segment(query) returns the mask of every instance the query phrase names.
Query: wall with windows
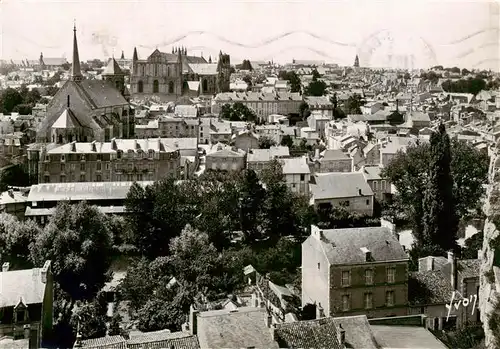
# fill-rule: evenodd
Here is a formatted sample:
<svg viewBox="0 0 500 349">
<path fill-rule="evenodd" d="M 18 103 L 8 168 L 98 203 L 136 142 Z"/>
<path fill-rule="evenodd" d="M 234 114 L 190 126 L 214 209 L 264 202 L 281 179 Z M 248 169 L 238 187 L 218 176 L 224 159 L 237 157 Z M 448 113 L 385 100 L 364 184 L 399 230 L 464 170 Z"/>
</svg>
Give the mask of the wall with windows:
<svg viewBox="0 0 500 349">
<path fill-rule="evenodd" d="M 407 315 L 408 309 L 407 271 L 408 267 L 407 262 L 399 262 L 395 263 L 367 263 L 363 265 L 337 266 L 331 266 L 330 271 L 330 316 L 347 316 L 365 314 L 370 318 L 390 316 L 398 316 Z"/>
</svg>

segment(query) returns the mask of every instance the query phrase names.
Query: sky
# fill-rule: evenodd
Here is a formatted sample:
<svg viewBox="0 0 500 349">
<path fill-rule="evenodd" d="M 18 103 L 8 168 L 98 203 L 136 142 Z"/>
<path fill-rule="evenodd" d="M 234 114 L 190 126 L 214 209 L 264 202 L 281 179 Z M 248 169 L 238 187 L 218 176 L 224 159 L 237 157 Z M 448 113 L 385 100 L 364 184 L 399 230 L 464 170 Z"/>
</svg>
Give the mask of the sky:
<svg viewBox="0 0 500 349">
<path fill-rule="evenodd" d="M 273 61 L 283 63 L 298 60 L 315 60 L 351 66 L 357 53 L 362 66 L 380 67 L 423 68 L 437 65 L 500 70 L 500 19 L 498 13 L 500 2 L 476 1 L 472 2 L 412 0 L 386 1 L 367 0 L 331 1 L 312 0 L 300 1 L 258 1 L 200 0 L 196 1 L 146 0 L 137 1 L 121 0 L 96 1 L 44 0 L 0 0 L 0 59 L 37 59 L 42 51 L 45 57 L 65 57 L 71 60 L 73 26 L 76 22 L 80 59 L 120 57 L 122 50 L 129 59 L 132 55 L 133 47 L 137 47 L 140 59 L 145 59 L 156 48 L 169 53 L 175 45 L 187 47 L 188 53 L 214 57 L 221 50 L 230 54 L 232 63 L 239 63 L 243 59 Z"/>
</svg>

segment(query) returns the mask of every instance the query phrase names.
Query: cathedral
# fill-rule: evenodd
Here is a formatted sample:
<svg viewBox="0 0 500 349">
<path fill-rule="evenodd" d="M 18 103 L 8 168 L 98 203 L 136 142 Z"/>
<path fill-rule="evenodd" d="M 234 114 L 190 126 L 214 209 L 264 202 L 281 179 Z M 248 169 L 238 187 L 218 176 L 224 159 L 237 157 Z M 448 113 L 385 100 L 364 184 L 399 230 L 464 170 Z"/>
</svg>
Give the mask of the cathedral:
<svg viewBox="0 0 500 349">
<path fill-rule="evenodd" d="M 184 95 L 193 96 L 212 96 L 220 92 L 225 92 L 229 91 L 231 68 L 229 55 L 220 52 L 217 63 L 212 63 L 211 56 L 207 62 L 204 57 L 189 56 L 186 48 L 173 48 L 171 53 L 160 52 L 157 48 L 146 60 L 139 60 L 136 48 L 134 52 L 132 62 L 130 82 L 130 91 L 133 96 L 138 98 L 155 96 L 164 101 L 174 101 L 179 97 Z"/>
<path fill-rule="evenodd" d="M 113 138 L 134 138 L 134 117 L 131 112 L 129 101 L 129 92 L 125 85 L 125 75 L 120 68 L 114 58 L 110 59 L 102 74 L 102 80 L 90 80 L 85 78 L 81 71 L 76 32 L 75 26 L 73 38 L 73 57 L 69 80 L 60 88 L 48 105 L 46 117 L 40 124 L 37 130 L 37 143 L 68 143 L 73 141 L 82 142 L 90 142 L 94 141 L 101 142 L 109 141 Z"/>
</svg>

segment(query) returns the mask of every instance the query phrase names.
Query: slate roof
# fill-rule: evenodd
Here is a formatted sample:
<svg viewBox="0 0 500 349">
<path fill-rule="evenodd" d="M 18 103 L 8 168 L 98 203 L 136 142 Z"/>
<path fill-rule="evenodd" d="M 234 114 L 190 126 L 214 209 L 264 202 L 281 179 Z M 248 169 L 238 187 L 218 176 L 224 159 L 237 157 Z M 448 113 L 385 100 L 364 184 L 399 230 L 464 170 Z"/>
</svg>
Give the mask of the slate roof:
<svg viewBox="0 0 500 349">
<path fill-rule="evenodd" d="M 52 124 L 52 128 L 62 128 L 60 129 L 74 128 L 81 127 L 81 125 L 77 118 L 71 110 L 70 108 L 66 108 L 61 114 L 57 120 Z"/>
<path fill-rule="evenodd" d="M 126 341 L 123 337 L 119 335 L 109 336 L 97 338 L 92 339 L 82 340 L 81 344 L 82 344 L 81 348 L 86 348 L 91 349 L 89 348 L 110 349 L 127 349 Z"/>
<path fill-rule="evenodd" d="M 217 73 L 217 63 L 190 63 L 189 66 L 193 72 L 194 73 L 200 75 L 216 75 Z"/>
<path fill-rule="evenodd" d="M 366 315 L 360 315 L 356 316 L 338 317 L 333 318 L 334 322 L 337 326 L 337 328 L 340 324 L 345 331 L 345 340 L 347 348 L 368 349 L 375 349 L 379 348 L 376 342 Z"/>
<path fill-rule="evenodd" d="M 378 166 L 367 166 L 362 168 L 362 172 L 367 180 L 380 180 L 381 178 L 380 173 L 381 175 L 381 168 Z"/>
<path fill-rule="evenodd" d="M 197 337 L 187 332 L 154 331 L 156 332 L 147 332 L 134 335 L 131 332 L 131 336 L 127 343 L 127 349 L 161 349 L 165 348 L 174 349 L 196 349 L 200 348 Z"/>
<path fill-rule="evenodd" d="M 27 305 L 42 303 L 43 301 L 46 286 L 41 279 L 41 268 L 34 268 L 31 269 L 0 272 L 0 284 L 1 288 L 0 297 L 0 308 L 14 306 L 22 299 L 23 303 Z"/>
<path fill-rule="evenodd" d="M 365 254 L 360 250 L 363 246 L 370 250 L 373 262 L 382 261 L 404 260 L 408 258 L 403 248 L 394 234 L 388 228 L 382 227 L 363 227 L 361 228 L 355 228 L 335 229 L 321 230 L 324 238 L 321 239 L 321 245 L 331 265 L 356 264 L 361 264 L 366 263 L 366 259 Z M 308 239 L 316 239 L 312 234 Z"/>
<path fill-rule="evenodd" d="M 480 273 L 481 260 L 477 259 L 460 259 L 462 260 L 457 260 L 457 269 L 460 274 L 463 278 L 474 278 L 479 277 Z"/>
<path fill-rule="evenodd" d="M 339 160 L 350 159 L 348 155 L 341 150 L 339 149 L 327 149 L 321 153 L 322 157 L 321 160 Z"/>
<path fill-rule="evenodd" d="M 408 296 L 410 304 L 415 305 L 440 304 L 445 304 L 450 301 L 453 291 L 449 274 L 439 270 L 430 270 L 428 271 L 423 271 L 413 272 L 409 274 L 408 286 L 409 292 Z"/>
<path fill-rule="evenodd" d="M 356 172 L 350 172 L 348 173 L 332 173 L 316 174 L 314 177 L 315 184 L 310 184 L 312 195 L 315 200 L 322 199 L 343 198 L 347 198 L 365 196 L 373 196 L 373 191 L 367 183 L 362 173 Z"/>
<path fill-rule="evenodd" d="M 294 158 L 282 159 L 280 160 L 282 165 L 283 170 L 283 174 L 308 174 L 310 173 L 310 169 L 307 163 L 307 161 L 305 157 L 301 157 L 299 158 Z"/>
<path fill-rule="evenodd" d="M 224 309 L 204 312 L 200 312 L 197 319 L 198 323 L 198 338 L 201 348 L 247 348 L 253 346 L 256 348 L 278 348 L 271 335 L 271 330 L 266 325 L 265 321 L 268 315 L 265 308 L 242 307 L 235 310 L 229 311 Z"/>
<path fill-rule="evenodd" d="M 300 321 L 292 323 L 287 323 L 277 324 L 275 331 L 275 337 L 280 346 L 280 347 L 295 348 L 340 349 L 342 348 L 338 336 L 338 329 L 333 318 L 323 318 L 314 320 Z"/>
<path fill-rule="evenodd" d="M 287 92 L 271 93 L 253 92 L 247 91 L 249 92 L 232 92 L 220 93 L 216 96 L 214 100 L 219 102 L 230 101 L 256 101 L 254 102 L 263 101 L 302 101 L 302 96 L 298 93 Z"/>
<path fill-rule="evenodd" d="M 101 74 L 102 75 L 123 75 L 123 72 L 118 64 L 114 58 L 110 58 L 106 67 Z"/>
<path fill-rule="evenodd" d="M 72 81 L 70 82 L 77 84 L 86 94 L 91 103 L 97 108 L 103 108 L 121 105 L 128 105 L 128 103 L 122 95 L 121 92 L 108 82 L 103 80 L 87 80 L 85 79 L 80 82 L 76 82 Z"/>
</svg>

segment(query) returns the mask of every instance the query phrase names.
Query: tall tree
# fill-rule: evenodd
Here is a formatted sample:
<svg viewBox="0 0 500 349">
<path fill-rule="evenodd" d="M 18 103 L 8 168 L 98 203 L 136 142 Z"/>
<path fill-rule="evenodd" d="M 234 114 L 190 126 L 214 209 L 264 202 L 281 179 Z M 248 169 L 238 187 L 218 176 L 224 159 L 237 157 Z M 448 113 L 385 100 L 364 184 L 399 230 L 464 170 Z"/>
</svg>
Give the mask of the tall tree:
<svg viewBox="0 0 500 349">
<path fill-rule="evenodd" d="M 34 242 L 38 236 L 42 231 L 37 224 L 30 220 L 22 222 L 18 220 L 15 216 L 5 213 L 0 213 L 0 258 L 10 263 L 12 269 L 25 269 L 33 267 L 33 264 L 30 259 L 30 244 Z"/>
<path fill-rule="evenodd" d="M 42 265 L 47 260 L 51 260 L 55 281 L 60 285 L 62 290 L 69 294 L 72 300 L 91 300 L 109 279 L 108 271 L 111 264 L 112 246 L 112 237 L 106 222 L 107 218 L 96 206 L 91 206 L 84 202 L 74 205 L 62 202 L 58 205 L 48 224 L 32 245 L 31 250 L 31 258 L 35 265 Z"/>
<path fill-rule="evenodd" d="M 261 211 L 261 207 L 265 198 L 265 191 L 260 183 L 255 171 L 250 169 L 245 171 L 241 185 L 240 190 L 241 228 L 247 241 L 251 242 L 260 237 L 259 231 L 259 227 Z"/>
<path fill-rule="evenodd" d="M 453 193 L 453 180 L 451 166 L 452 160 L 450 140 L 443 123 L 438 126 L 438 131 L 432 134 L 430 140 L 430 173 L 428 185 L 425 192 L 423 201 L 424 213 L 423 220 L 424 232 L 423 232 L 426 245 L 434 246 L 432 245 L 440 246 L 443 250 L 447 250 L 456 248 L 456 242 L 459 220 L 457 216 L 455 200 Z"/>
</svg>

